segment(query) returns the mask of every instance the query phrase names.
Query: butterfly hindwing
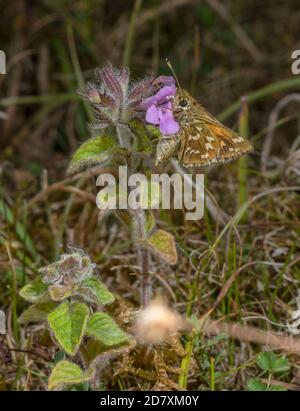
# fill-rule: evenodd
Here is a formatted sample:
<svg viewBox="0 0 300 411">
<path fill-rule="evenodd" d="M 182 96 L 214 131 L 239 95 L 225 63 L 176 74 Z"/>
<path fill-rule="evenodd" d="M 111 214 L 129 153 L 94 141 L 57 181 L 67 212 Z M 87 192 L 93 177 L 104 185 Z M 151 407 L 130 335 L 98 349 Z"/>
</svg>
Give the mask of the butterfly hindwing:
<svg viewBox="0 0 300 411">
<path fill-rule="evenodd" d="M 246 153 L 252 151 L 252 145 L 247 141 L 234 132 L 212 118 L 212 122 L 192 122 L 189 126 L 182 129 L 181 134 L 181 146 L 179 154 L 179 160 L 186 166 L 206 166 L 214 163 L 230 161 L 237 158 Z"/>
</svg>

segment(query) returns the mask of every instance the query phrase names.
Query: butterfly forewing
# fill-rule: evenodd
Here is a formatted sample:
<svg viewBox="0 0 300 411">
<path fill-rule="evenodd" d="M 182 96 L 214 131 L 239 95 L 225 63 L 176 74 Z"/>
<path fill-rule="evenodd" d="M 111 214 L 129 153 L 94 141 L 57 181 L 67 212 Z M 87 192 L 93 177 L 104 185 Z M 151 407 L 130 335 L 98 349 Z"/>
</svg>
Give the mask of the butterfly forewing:
<svg viewBox="0 0 300 411">
<path fill-rule="evenodd" d="M 201 105 L 197 103 L 191 97 L 193 104 L 193 110 L 190 112 L 186 112 L 185 119 L 182 123 L 181 129 L 179 133 L 181 142 L 179 154 L 179 161 L 186 166 L 207 166 L 214 163 L 230 161 L 252 151 L 253 147 L 249 142 L 230 129 L 226 127 L 219 122 L 204 109 Z M 185 91 L 185 96 L 189 95 Z"/>
</svg>

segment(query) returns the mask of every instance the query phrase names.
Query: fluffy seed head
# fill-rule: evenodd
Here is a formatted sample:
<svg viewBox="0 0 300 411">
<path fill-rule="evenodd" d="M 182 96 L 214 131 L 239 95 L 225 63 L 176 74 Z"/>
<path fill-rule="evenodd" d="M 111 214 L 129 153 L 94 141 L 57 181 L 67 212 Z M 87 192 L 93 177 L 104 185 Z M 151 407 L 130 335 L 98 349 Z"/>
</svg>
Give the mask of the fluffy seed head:
<svg viewBox="0 0 300 411">
<path fill-rule="evenodd" d="M 155 299 L 145 308 L 140 310 L 137 315 L 134 328 L 137 340 L 140 344 L 147 345 L 158 345 L 164 342 L 168 337 L 177 333 L 184 328 L 184 321 L 180 315 L 171 309 L 160 299 Z"/>
</svg>

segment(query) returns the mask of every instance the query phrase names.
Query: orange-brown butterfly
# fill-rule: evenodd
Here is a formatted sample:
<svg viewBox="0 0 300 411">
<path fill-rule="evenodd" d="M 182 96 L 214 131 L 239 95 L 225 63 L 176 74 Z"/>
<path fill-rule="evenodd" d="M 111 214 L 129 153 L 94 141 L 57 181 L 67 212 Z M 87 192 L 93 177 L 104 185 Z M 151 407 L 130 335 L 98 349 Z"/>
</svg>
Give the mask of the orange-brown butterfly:
<svg viewBox="0 0 300 411">
<path fill-rule="evenodd" d="M 203 107 L 186 91 L 180 88 L 179 84 L 172 106 L 174 116 L 180 126 L 180 131 L 176 134 L 172 136 L 165 136 L 159 140 L 157 147 L 156 164 L 160 164 L 176 154 L 180 163 L 187 167 L 192 166 L 204 167 L 216 163 L 231 161 L 254 150 L 252 144 L 240 136 L 232 130 L 223 125 L 217 120 Z"/>
</svg>

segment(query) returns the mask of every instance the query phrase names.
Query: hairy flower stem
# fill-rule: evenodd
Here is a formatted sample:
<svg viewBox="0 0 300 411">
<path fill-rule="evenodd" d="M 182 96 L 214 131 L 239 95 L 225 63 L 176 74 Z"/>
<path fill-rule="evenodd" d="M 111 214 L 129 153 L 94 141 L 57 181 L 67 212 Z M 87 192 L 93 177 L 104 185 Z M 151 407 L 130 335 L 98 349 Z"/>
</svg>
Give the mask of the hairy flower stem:
<svg viewBox="0 0 300 411">
<path fill-rule="evenodd" d="M 149 275 L 149 255 L 147 250 L 143 247 L 142 243 L 146 237 L 146 224 L 145 211 L 141 208 L 133 209 L 129 208 L 128 210 L 131 215 L 133 220 L 132 229 L 133 240 L 135 244 L 137 252 L 138 263 L 141 268 L 141 305 L 146 307 L 149 303 L 151 294 L 151 287 Z M 116 126 L 117 134 L 120 146 L 124 147 L 128 146 L 128 141 L 126 137 L 119 126 Z M 133 172 L 134 168 L 132 158 L 129 157 L 127 160 L 129 175 Z M 126 120 L 123 115 L 122 119 Z"/>
<path fill-rule="evenodd" d="M 142 283 L 141 288 L 141 302 L 142 306 L 146 306 L 149 304 L 151 293 L 151 287 L 149 275 L 149 256 L 148 251 L 144 249 L 141 243 L 145 238 L 145 213 L 143 209 L 139 208 L 136 210 L 131 210 L 131 214 L 133 218 L 133 232 L 134 240 L 136 245 L 139 264 L 141 268 Z"/>
<path fill-rule="evenodd" d="M 124 140 L 119 126 L 116 126 L 116 130 L 117 134 L 118 142 L 121 147 L 125 147 L 126 145 Z"/>
</svg>

